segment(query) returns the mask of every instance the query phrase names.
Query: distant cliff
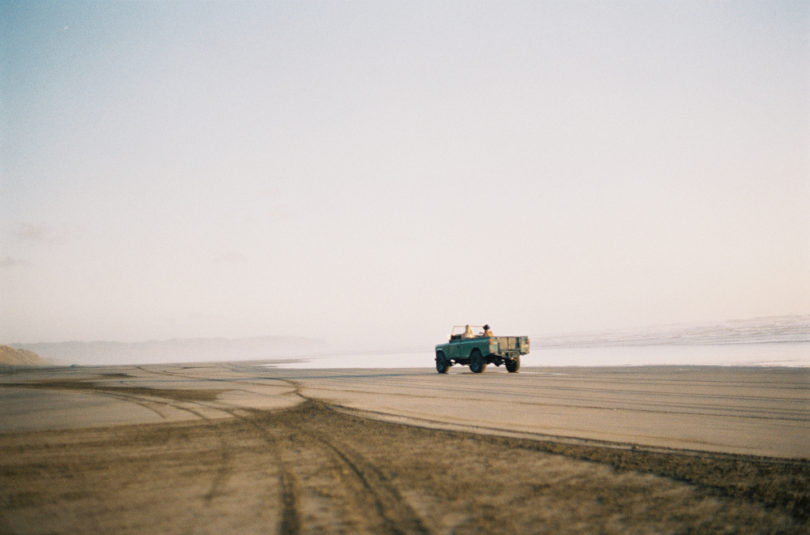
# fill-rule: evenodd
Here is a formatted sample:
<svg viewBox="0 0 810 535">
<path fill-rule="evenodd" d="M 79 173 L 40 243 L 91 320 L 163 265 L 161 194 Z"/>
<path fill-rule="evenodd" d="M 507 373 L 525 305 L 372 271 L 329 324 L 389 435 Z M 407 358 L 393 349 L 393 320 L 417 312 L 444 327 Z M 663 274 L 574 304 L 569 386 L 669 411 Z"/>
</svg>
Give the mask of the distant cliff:
<svg viewBox="0 0 810 535">
<path fill-rule="evenodd" d="M 0 345 L 0 366 L 42 366 L 50 364 L 34 352 L 22 349 L 17 349 L 4 345 Z"/>
<path fill-rule="evenodd" d="M 109 365 L 126 364 L 229 361 L 238 360 L 273 360 L 308 355 L 324 351 L 326 344 L 323 340 L 301 337 L 265 336 L 259 337 L 231 339 L 227 338 L 198 338 L 159 340 L 130 343 L 110 341 L 79 341 L 48 343 L 12 344 L 15 348 L 33 351 L 54 362 L 61 364 L 104 364 Z"/>
</svg>

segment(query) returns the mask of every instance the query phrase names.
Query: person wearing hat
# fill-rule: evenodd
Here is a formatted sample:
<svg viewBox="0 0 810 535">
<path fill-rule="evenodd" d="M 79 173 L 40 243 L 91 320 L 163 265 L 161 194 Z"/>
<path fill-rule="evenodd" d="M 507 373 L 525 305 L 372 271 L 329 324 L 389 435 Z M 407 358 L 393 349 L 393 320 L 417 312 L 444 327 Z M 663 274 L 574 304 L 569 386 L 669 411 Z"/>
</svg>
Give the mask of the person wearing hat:
<svg viewBox="0 0 810 535">
<path fill-rule="evenodd" d="M 493 335 L 489 325 L 487 324 L 486 323 L 483 327 L 484 330 L 483 335 L 484 336 L 488 337 L 492 337 Z"/>
</svg>

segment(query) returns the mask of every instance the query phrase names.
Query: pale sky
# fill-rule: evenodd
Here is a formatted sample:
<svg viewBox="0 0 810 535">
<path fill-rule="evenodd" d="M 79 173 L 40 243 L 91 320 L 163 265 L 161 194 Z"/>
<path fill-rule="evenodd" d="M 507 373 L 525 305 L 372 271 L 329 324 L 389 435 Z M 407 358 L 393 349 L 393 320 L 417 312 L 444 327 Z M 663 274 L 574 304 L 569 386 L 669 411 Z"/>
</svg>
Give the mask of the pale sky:
<svg viewBox="0 0 810 535">
<path fill-rule="evenodd" d="M 498 334 L 545 334 L 810 312 L 810 2 L 608 2 L 604 1 L 438 2 L 390 2 L 0 2 L 0 343 L 103 339 L 129 341 L 178 337 L 300 335 L 380 347 L 440 343 L 452 324 L 489 322 Z"/>
</svg>

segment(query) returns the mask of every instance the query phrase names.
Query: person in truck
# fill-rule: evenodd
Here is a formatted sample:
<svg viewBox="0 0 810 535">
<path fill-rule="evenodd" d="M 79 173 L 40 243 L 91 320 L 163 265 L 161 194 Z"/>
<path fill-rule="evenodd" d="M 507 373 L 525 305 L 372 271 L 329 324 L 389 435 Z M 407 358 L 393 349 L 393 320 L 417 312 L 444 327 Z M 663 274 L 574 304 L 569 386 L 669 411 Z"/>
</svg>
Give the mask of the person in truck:
<svg viewBox="0 0 810 535">
<path fill-rule="evenodd" d="M 462 336 L 463 340 L 464 339 L 474 338 L 475 336 L 470 325 L 468 323 L 465 327 L 465 330 Z"/>
<path fill-rule="evenodd" d="M 488 337 L 492 337 L 493 335 L 492 331 L 489 325 L 487 324 L 486 323 L 483 327 L 484 330 L 482 335 Z"/>
</svg>

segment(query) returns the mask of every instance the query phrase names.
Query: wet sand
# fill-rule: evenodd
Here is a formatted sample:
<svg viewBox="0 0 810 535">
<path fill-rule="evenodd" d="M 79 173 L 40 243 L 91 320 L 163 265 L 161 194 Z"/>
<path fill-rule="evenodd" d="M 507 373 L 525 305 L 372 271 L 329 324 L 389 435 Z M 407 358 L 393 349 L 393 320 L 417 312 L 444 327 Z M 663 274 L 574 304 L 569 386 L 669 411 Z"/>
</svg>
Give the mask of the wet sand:
<svg viewBox="0 0 810 535">
<path fill-rule="evenodd" d="M 445 376 L 429 370 L 286 370 L 241 363 L 191 365 L 24 370 L 0 375 L 0 533 L 73 533 L 77 532 L 250 533 L 684 533 L 805 533 L 810 514 L 810 375 L 803 369 L 706 368 L 526 369 L 516 375 L 491 368 L 479 376 L 457 367 Z"/>
</svg>

